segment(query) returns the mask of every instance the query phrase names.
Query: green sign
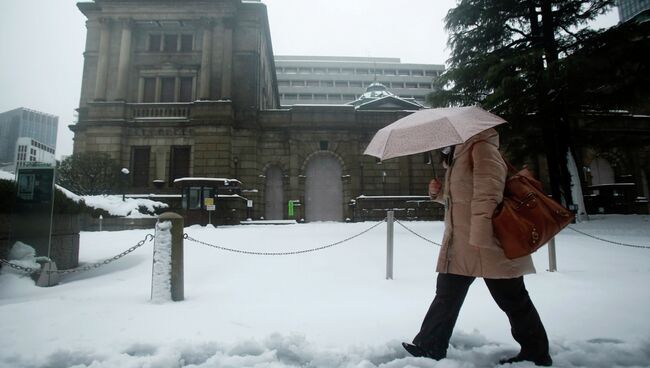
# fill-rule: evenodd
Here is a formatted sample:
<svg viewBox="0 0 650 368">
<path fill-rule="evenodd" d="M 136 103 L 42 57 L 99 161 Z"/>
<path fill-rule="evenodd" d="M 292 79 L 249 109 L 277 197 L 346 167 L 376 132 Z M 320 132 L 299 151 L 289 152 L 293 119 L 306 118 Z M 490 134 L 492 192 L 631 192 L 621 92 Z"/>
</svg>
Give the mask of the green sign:
<svg viewBox="0 0 650 368">
<path fill-rule="evenodd" d="M 12 217 L 12 242 L 20 241 L 34 248 L 37 256 L 50 256 L 50 242 L 53 210 L 55 169 L 50 166 L 19 167 L 17 171 L 17 178 L 16 207 Z"/>
<path fill-rule="evenodd" d="M 294 204 L 293 200 L 289 200 L 288 203 L 288 217 L 293 217 L 294 215 Z"/>
</svg>

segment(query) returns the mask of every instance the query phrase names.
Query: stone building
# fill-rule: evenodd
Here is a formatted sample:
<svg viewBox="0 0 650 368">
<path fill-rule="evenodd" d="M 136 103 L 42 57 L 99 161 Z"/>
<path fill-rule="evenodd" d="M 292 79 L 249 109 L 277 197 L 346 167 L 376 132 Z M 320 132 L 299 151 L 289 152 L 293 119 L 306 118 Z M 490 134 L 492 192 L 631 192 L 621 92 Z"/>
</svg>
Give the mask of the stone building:
<svg viewBox="0 0 650 368">
<path fill-rule="evenodd" d="M 130 168 L 131 193 L 150 193 L 156 190 L 151 183 L 162 184 L 162 192 L 175 192 L 173 180 L 184 177 L 234 178 L 242 182 L 240 197 L 221 200 L 231 202 L 225 215 L 235 220 L 242 217 L 243 200 L 253 200 L 253 218 L 289 218 L 288 202 L 301 205 L 294 217 L 307 220 L 342 220 L 355 216 L 356 197 L 424 195 L 431 168 L 427 155 L 397 159 L 382 163 L 361 153 L 377 130 L 418 108 L 418 104 L 395 97 L 374 103 L 332 106 L 292 106 L 281 110 L 266 8 L 261 2 L 234 0 L 191 0 L 180 2 L 141 0 L 96 0 L 77 4 L 87 19 L 87 39 L 78 123 L 74 125 L 74 152 L 99 151 L 108 153 L 124 167 Z M 424 198 L 411 198 L 414 208 L 409 213 L 432 216 L 431 204 L 420 207 Z"/>
</svg>

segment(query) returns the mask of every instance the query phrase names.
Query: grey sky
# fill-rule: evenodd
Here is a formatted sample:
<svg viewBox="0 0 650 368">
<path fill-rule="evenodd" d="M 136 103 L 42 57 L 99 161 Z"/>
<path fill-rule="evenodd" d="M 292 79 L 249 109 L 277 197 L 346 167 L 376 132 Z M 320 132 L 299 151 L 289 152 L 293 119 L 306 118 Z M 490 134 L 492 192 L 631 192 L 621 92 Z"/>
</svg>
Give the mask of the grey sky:
<svg viewBox="0 0 650 368">
<path fill-rule="evenodd" d="M 263 0 L 268 9 L 274 52 L 281 55 L 314 55 L 398 57 L 404 62 L 444 64 L 448 54 L 442 20 L 449 9 L 455 4 L 456 0 L 299 0 Z M 72 154 L 72 134 L 67 126 L 74 121 L 74 109 L 78 107 L 82 72 L 85 35 L 85 19 L 77 9 L 75 0 L 0 0 L 0 43 L 2 50 L 0 61 L 0 112 L 20 107 L 30 108 L 59 116 L 59 131 L 56 157 Z M 617 23 L 617 11 L 612 11 L 596 23 L 602 28 Z"/>
</svg>

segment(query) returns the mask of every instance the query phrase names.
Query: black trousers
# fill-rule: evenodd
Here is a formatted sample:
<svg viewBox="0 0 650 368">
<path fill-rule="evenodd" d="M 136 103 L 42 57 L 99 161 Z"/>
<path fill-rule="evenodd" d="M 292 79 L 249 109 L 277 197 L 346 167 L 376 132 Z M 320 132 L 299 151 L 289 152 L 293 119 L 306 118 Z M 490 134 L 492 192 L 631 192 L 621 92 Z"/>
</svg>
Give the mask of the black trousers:
<svg viewBox="0 0 650 368">
<path fill-rule="evenodd" d="M 549 352 L 548 338 L 538 313 L 534 306 L 524 285 L 523 277 L 508 279 L 484 279 L 487 286 L 493 298 L 497 304 L 506 314 L 510 322 L 512 336 L 521 346 L 521 353 L 533 357 L 539 357 L 548 356 Z M 475 278 L 451 274 L 439 273 L 437 278 L 436 295 L 423 321 L 420 332 L 414 338 L 413 343 L 440 356 L 445 356 L 453 330 L 461 308 L 469 288 Z"/>
</svg>

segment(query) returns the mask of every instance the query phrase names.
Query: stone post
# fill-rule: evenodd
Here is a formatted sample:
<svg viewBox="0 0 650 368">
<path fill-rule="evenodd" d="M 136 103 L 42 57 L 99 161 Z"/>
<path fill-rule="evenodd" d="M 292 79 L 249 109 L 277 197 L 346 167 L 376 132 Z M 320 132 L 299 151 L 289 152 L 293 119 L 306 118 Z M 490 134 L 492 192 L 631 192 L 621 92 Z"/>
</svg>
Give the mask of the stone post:
<svg viewBox="0 0 650 368">
<path fill-rule="evenodd" d="M 156 235 L 154 247 L 154 258 L 152 282 L 152 301 L 157 302 L 163 302 L 170 299 L 173 301 L 184 301 L 183 243 L 184 221 L 182 216 L 172 212 L 166 212 L 159 216 L 156 226 Z"/>
<path fill-rule="evenodd" d="M 386 280 L 393 280 L 393 264 L 394 244 L 393 239 L 394 241 L 394 211 L 387 211 L 387 253 L 386 276 Z"/>
</svg>

